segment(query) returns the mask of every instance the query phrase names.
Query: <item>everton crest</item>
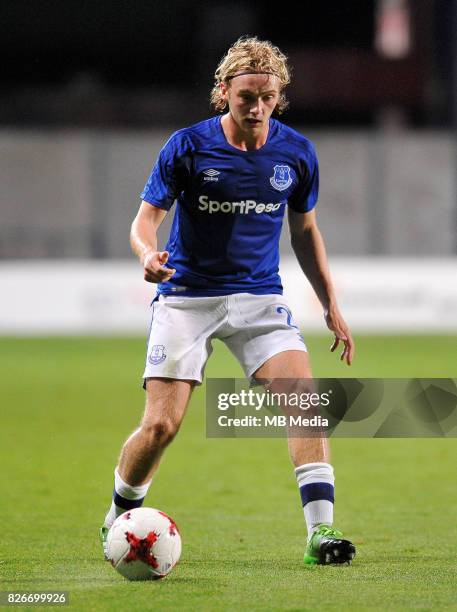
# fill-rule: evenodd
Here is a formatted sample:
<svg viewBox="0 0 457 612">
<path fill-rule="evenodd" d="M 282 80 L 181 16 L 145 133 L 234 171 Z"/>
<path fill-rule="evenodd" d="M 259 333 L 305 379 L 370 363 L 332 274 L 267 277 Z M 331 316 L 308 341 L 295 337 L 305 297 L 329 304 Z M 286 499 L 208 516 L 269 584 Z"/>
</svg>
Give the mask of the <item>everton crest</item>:
<svg viewBox="0 0 457 612">
<path fill-rule="evenodd" d="M 148 357 L 148 360 L 151 365 L 157 365 L 163 362 L 166 358 L 166 353 L 164 345 L 153 345 Z"/>
<path fill-rule="evenodd" d="M 289 187 L 292 183 L 292 179 L 290 173 L 290 167 L 286 165 L 274 165 L 274 173 L 272 177 L 270 177 L 270 182 L 273 187 L 274 188 L 279 191 L 283 191 Z"/>
</svg>

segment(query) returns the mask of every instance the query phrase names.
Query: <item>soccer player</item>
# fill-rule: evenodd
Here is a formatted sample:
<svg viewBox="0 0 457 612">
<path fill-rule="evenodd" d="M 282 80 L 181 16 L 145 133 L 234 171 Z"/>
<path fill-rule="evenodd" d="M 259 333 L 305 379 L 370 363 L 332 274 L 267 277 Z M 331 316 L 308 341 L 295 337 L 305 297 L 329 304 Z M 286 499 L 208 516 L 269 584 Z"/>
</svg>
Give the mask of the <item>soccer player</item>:
<svg viewBox="0 0 457 612">
<path fill-rule="evenodd" d="M 100 532 L 103 543 L 115 518 L 127 510 L 141 506 L 166 446 L 172 441 L 182 422 L 194 385 L 201 384 L 213 337 L 223 340 L 243 366 L 246 376 L 259 380 L 311 379 L 311 371 L 306 347 L 284 300 L 278 271 L 280 231 L 286 208 L 290 227 L 292 247 L 300 265 L 321 302 L 328 327 L 336 335 L 331 350 L 343 345 L 341 360 L 351 365 L 355 345 L 338 307 L 328 267 L 324 244 L 316 222 L 315 207 L 318 195 L 318 161 L 311 141 L 272 117 L 273 112 L 281 113 L 287 106 L 284 89 L 290 81 L 286 55 L 269 42 L 243 36 L 230 48 L 217 67 L 211 100 L 219 115 L 174 133 L 162 149 L 141 196 L 142 202 L 131 229 L 131 244 L 143 267 L 145 280 L 159 285 L 154 304 L 144 375 L 146 406 L 140 426 L 125 442 L 115 473 L 113 500 Z M 306 564 L 350 562 L 355 554 L 355 546 L 333 527 L 334 477 L 326 436 L 303 438 L 289 437 L 288 444 L 302 500 L 308 536 L 304 559 Z M 158 251 L 156 233 L 175 200 L 177 208 L 166 250 Z"/>
</svg>

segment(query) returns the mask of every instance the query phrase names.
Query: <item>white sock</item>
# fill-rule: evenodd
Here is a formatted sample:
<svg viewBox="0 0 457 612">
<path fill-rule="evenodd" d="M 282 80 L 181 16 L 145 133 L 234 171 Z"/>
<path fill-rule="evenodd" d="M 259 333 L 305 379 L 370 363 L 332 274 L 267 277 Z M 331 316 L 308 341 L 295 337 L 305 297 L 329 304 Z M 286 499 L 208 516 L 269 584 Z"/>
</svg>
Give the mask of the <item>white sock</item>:
<svg viewBox="0 0 457 612">
<path fill-rule="evenodd" d="M 332 525 L 333 521 L 334 485 L 334 477 L 333 468 L 329 463 L 307 463 L 294 469 L 300 491 L 309 540 L 314 530 L 321 524 Z"/>
<path fill-rule="evenodd" d="M 136 486 L 132 486 L 126 483 L 120 476 L 117 467 L 114 472 L 115 482 L 114 487 L 112 504 L 105 518 L 104 526 L 110 528 L 116 518 L 122 514 L 127 510 L 141 506 L 149 488 L 151 483 L 151 481 L 143 485 Z"/>
</svg>

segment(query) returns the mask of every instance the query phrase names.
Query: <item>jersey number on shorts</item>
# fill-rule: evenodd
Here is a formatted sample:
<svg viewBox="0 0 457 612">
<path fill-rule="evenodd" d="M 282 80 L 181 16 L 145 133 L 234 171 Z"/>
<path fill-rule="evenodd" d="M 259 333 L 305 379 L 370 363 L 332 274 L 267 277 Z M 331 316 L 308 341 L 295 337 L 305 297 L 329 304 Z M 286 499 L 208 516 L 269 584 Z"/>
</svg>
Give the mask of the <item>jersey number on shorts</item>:
<svg viewBox="0 0 457 612">
<path fill-rule="evenodd" d="M 287 317 L 287 325 L 297 330 L 297 334 L 299 337 L 301 342 L 304 342 L 299 329 L 293 322 L 292 319 L 292 314 L 291 312 L 287 307 L 283 306 L 278 306 L 276 310 L 277 313 L 280 314 L 283 312 L 286 313 Z"/>
</svg>

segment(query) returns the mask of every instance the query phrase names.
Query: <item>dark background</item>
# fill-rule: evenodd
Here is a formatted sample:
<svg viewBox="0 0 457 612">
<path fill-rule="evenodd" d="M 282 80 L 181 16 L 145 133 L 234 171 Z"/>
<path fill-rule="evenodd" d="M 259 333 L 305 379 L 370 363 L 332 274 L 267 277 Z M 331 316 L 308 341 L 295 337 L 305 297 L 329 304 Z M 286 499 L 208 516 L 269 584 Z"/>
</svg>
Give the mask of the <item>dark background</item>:
<svg viewBox="0 0 457 612">
<path fill-rule="evenodd" d="M 2 77 L 0 100 L 0 125 L 29 125 L 148 127 L 173 122 L 181 125 L 201 119 L 211 113 L 208 97 L 217 63 L 225 51 L 240 35 L 247 34 L 270 39 L 289 55 L 295 76 L 289 94 L 291 104 L 287 121 L 311 125 L 370 126 L 394 119 L 410 126 L 448 126 L 453 119 L 453 78 L 457 16 L 456 2 L 452 0 L 416 0 L 404 3 L 409 11 L 411 42 L 407 55 L 394 59 L 383 56 L 375 46 L 380 3 L 374 0 L 279 2 L 216 1 L 70 0 L 4 0 L 0 5 L 0 50 Z"/>
</svg>

